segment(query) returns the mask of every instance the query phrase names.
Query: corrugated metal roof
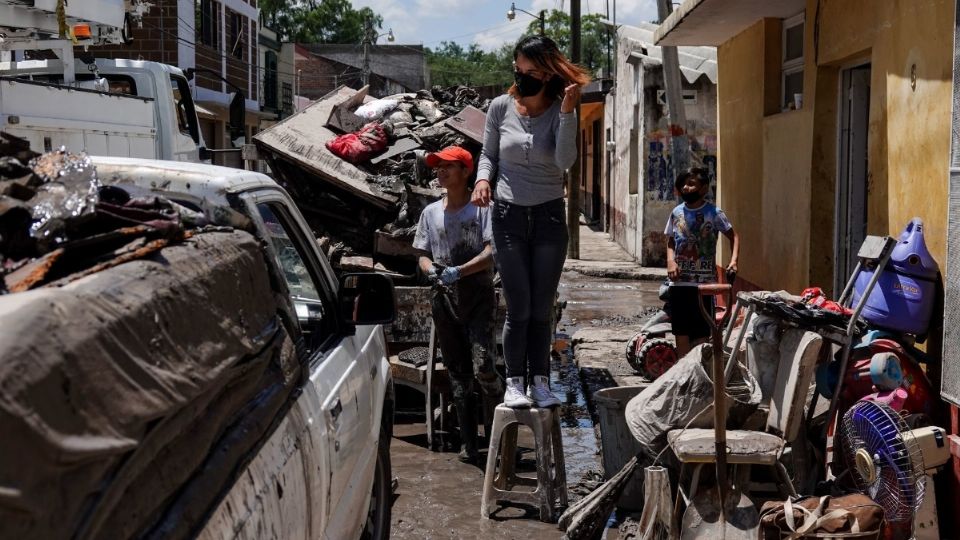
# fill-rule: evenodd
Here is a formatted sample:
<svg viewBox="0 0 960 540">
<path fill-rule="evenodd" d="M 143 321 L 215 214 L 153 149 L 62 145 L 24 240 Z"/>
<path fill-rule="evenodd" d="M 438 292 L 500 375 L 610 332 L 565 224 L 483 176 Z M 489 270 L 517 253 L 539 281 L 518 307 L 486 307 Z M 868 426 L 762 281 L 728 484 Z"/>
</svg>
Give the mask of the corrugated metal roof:
<svg viewBox="0 0 960 540">
<path fill-rule="evenodd" d="M 717 84 L 717 68 L 716 51 L 714 47 L 692 46 L 682 46 L 677 47 L 682 76 L 691 84 L 697 81 L 702 76 L 706 76 L 712 83 Z M 654 45 L 654 34 L 658 26 L 651 23 L 640 23 L 639 27 L 624 25 L 619 28 L 619 36 L 635 42 L 635 50 L 632 55 L 643 55 L 645 62 L 656 64 L 662 63 L 662 52 L 659 46 Z"/>
</svg>

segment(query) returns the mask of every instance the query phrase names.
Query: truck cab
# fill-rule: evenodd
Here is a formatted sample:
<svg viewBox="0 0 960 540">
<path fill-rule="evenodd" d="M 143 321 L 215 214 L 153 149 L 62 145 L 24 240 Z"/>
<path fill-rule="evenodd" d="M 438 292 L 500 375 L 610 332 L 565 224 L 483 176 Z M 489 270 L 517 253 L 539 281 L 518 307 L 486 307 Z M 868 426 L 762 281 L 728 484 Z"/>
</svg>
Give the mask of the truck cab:
<svg viewBox="0 0 960 540">
<path fill-rule="evenodd" d="M 207 165 L 102 157 L 92 157 L 99 176 L 135 195 L 160 195 L 203 212 L 217 224 L 243 228 L 261 239 L 300 326 L 294 330 L 301 367 L 301 390 L 275 422 L 275 428 L 220 500 L 199 531 L 199 538 L 260 538 L 268 530 L 283 538 L 388 538 L 390 523 L 390 471 L 389 448 L 393 422 L 393 385 L 382 324 L 392 323 L 395 313 L 395 293 L 388 277 L 376 274 L 353 274 L 337 278 L 296 205 L 282 187 L 261 173 Z"/>
<path fill-rule="evenodd" d="M 74 66 L 77 81 L 71 86 L 64 85 L 64 66 L 60 60 L 34 60 L 14 62 L 0 62 L 0 77 L 49 85 L 52 89 L 61 88 L 60 99 L 51 99 L 46 113 L 52 119 L 55 115 L 65 121 L 56 127 L 48 127 L 42 120 L 29 127 L 24 119 L 31 115 L 18 115 L 17 125 L 9 125 L 9 116 L 17 113 L 8 106 L 0 107 L 0 115 L 7 119 L 0 126 L 31 140 L 36 148 L 67 146 L 73 148 L 77 146 L 67 144 L 82 126 L 71 128 L 69 122 L 72 116 L 87 126 L 93 126 L 97 118 L 121 126 L 125 122 L 109 102 L 103 102 L 100 110 L 91 111 L 78 105 L 82 97 L 68 91 L 72 87 L 122 96 L 133 96 L 152 101 L 153 129 L 153 147 L 148 155 L 133 153 L 118 157 L 143 157 L 175 161 L 201 162 L 200 152 L 204 145 L 189 83 L 183 72 L 177 67 L 155 62 L 120 59 L 96 59 L 89 64 L 77 59 Z M 117 155 L 108 147 L 102 150 L 98 148 L 85 148 L 92 154 Z M 84 137 L 84 143 L 91 146 L 90 137 Z"/>
</svg>

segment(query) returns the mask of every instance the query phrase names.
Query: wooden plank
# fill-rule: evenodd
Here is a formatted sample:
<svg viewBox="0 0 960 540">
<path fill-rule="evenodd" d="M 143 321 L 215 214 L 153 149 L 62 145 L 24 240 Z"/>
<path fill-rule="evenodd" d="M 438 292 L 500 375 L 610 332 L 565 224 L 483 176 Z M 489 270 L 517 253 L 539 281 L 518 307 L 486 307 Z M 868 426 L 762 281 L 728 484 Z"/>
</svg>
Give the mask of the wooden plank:
<svg viewBox="0 0 960 540">
<path fill-rule="evenodd" d="M 380 191 L 367 181 L 367 172 L 334 155 L 325 147 L 325 143 L 338 136 L 325 126 L 334 107 L 357 96 L 357 91 L 342 87 L 302 111 L 263 131 L 254 136 L 254 142 L 263 152 L 285 160 L 317 177 L 351 193 L 383 210 L 394 208 L 399 200 L 397 196 Z"/>
<path fill-rule="evenodd" d="M 412 238 L 405 236 L 395 236 L 379 230 L 374 232 L 374 251 L 376 255 L 395 256 L 413 256 L 417 253 L 412 244 Z"/>
<path fill-rule="evenodd" d="M 396 140 L 387 147 L 384 152 L 370 160 L 371 164 L 375 165 L 387 159 L 412 150 L 419 148 L 420 144 L 412 138 L 407 137 Z"/>
<path fill-rule="evenodd" d="M 465 135 L 482 146 L 486 119 L 486 114 L 480 110 L 472 106 L 467 106 L 458 114 L 448 119 L 445 123 L 447 126 Z"/>
</svg>

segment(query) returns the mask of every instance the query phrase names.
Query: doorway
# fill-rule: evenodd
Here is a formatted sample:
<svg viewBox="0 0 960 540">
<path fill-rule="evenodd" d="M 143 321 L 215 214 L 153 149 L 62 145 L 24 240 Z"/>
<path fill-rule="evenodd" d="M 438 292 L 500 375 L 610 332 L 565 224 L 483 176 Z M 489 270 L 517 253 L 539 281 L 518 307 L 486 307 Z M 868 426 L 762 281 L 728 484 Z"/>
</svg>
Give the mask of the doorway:
<svg viewBox="0 0 960 540">
<path fill-rule="evenodd" d="M 867 182 L 869 170 L 868 155 L 868 142 L 871 68 L 869 63 L 843 70 L 841 76 L 838 169 L 836 197 L 834 271 L 834 295 L 838 297 L 857 262 L 857 254 L 867 232 Z"/>
<path fill-rule="evenodd" d="M 592 206 L 591 219 L 598 222 L 601 218 L 602 201 L 603 195 L 601 189 L 602 165 L 603 146 L 602 139 L 602 126 L 600 120 L 595 120 L 592 124 L 592 169 L 591 173 L 592 185 Z"/>
</svg>

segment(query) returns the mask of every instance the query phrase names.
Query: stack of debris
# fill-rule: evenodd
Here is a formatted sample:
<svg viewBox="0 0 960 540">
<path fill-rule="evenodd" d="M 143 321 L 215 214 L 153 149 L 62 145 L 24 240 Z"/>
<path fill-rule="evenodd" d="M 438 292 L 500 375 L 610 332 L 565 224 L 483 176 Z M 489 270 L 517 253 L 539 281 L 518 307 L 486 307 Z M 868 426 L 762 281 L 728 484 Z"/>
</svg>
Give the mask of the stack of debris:
<svg viewBox="0 0 960 540">
<path fill-rule="evenodd" d="M 371 267 L 378 262 L 401 274 L 411 274 L 415 263 L 411 243 L 422 208 L 443 194 L 424 162 L 425 155 L 451 145 L 461 145 L 479 157 L 489 101 L 469 87 L 435 88 L 376 100 L 367 96 L 367 87 L 357 91 L 343 86 L 299 113 L 256 135 L 254 140 L 261 154 L 265 156 L 277 180 L 288 189 L 317 236 L 331 239 L 330 258 L 336 268 L 349 268 L 350 264 Z"/>
<path fill-rule="evenodd" d="M 119 187 L 101 184 L 86 154 L 72 154 L 62 150 L 41 155 L 30 151 L 28 141 L 0 132 L 0 278 L 0 293 L 25 291 L 42 285 L 74 279 L 151 253 L 187 237 L 189 228 L 206 225 L 205 216 L 161 197 L 135 198 Z"/>
</svg>

